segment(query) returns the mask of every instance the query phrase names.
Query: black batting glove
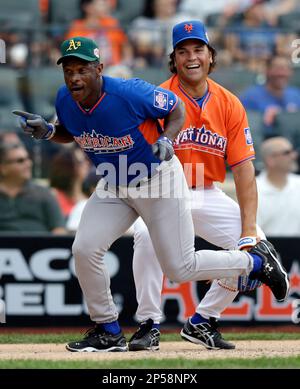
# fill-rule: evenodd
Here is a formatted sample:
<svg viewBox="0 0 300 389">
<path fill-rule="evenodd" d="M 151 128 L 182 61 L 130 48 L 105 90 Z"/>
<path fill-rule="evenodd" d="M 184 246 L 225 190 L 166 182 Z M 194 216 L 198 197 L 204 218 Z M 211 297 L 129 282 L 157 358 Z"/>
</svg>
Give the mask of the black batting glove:
<svg viewBox="0 0 300 389">
<path fill-rule="evenodd" d="M 55 127 L 52 123 L 48 123 L 43 117 L 37 114 L 34 114 L 24 111 L 15 110 L 11 112 L 20 117 L 20 125 L 24 132 L 34 138 L 37 139 L 49 140 L 54 136 L 55 132 Z"/>
<path fill-rule="evenodd" d="M 168 161 L 172 158 L 174 154 L 173 143 L 169 138 L 165 136 L 161 136 L 152 146 L 152 150 L 154 155 L 162 161 Z"/>
</svg>

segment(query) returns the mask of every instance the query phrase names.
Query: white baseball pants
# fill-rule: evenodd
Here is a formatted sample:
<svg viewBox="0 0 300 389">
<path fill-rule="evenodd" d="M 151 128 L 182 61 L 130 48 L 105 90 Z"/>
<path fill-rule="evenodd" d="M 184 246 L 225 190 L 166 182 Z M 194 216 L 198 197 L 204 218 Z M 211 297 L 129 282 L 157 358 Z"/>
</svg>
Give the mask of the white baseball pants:
<svg viewBox="0 0 300 389">
<path fill-rule="evenodd" d="M 224 249 L 234 249 L 236 246 L 241 234 L 241 221 L 239 205 L 217 187 L 214 186 L 209 189 L 190 190 L 192 201 L 192 216 L 196 235 L 215 245 Z M 163 274 L 157 258 L 146 225 L 140 217 L 134 224 L 134 243 L 133 271 L 136 288 L 136 293 L 138 304 L 136 315 L 137 320 L 141 322 L 151 318 L 156 322 L 160 321 L 162 317 L 162 313 L 160 308 Z M 230 291 L 220 286 L 215 280 L 195 311 L 207 318 L 212 317 L 219 319 L 222 311 L 232 303 L 238 293 Z M 257 227 L 258 235 L 265 240 L 265 235 L 259 227 Z"/>
</svg>

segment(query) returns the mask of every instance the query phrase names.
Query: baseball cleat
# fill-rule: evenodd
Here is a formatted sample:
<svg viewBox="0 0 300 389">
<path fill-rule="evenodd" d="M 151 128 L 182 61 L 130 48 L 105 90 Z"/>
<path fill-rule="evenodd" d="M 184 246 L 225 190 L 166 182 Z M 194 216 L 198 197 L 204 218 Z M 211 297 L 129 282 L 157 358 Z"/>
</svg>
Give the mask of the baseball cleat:
<svg viewBox="0 0 300 389">
<path fill-rule="evenodd" d="M 280 262 L 276 251 L 272 244 L 266 240 L 262 240 L 252 248 L 248 253 L 257 255 L 261 257 L 263 262 L 262 265 L 262 269 L 256 273 L 252 274 L 250 278 L 257 279 L 268 286 L 271 290 L 276 299 L 280 302 L 285 300 L 288 296 L 289 290 L 289 280 L 288 275 L 285 269 Z"/>
<path fill-rule="evenodd" d="M 157 328 L 152 328 L 153 324 L 153 319 L 148 319 L 147 321 L 140 323 L 138 330 L 134 333 L 129 341 L 128 345 L 129 347 L 129 351 L 138 351 L 145 350 L 154 351 L 159 350 L 160 332 Z"/>
<path fill-rule="evenodd" d="M 204 322 L 197 324 L 192 324 L 189 319 L 185 324 L 180 334 L 183 339 L 193 343 L 202 345 L 206 348 L 215 350 L 222 349 L 235 349 L 235 345 L 229 342 L 225 341 L 221 334 L 217 329 L 217 320 L 214 318 L 210 318 L 208 322 Z"/>
<path fill-rule="evenodd" d="M 115 335 L 108 333 L 96 326 L 88 330 L 85 334 L 83 340 L 79 341 L 71 342 L 66 345 L 66 350 L 73 352 L 123 352 L 128 351 L 126 340 L 122 333 Z"/>
</svg>

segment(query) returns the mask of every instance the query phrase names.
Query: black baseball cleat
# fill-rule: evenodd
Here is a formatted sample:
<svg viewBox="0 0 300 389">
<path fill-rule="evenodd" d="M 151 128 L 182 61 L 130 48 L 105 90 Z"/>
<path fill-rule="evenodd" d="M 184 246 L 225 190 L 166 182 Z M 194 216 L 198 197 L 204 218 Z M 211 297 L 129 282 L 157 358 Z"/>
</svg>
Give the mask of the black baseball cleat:
<svg viewBox="0 0 300 389">
<path fill-rule="evenodd" d="M 138 351 L 145 350 L 154 351 L 159 350 L 160 332 L 157 328 L 152 328 L 153 324 L 153 319 L 148 319 L 147 321 L 140 323 L 138 330 L 133 334 L 128 343 L 129 351 Z"/>
<path fill-rule="evenodd" d="M 248 253 L 257 255 L 262 258 L 262 269 L 256 273 L 253 274 L 248 278 L 257 279 L 268 286 L 271 290 L 276 299 L 280 302 L 285 300 L 288 296 L 289 290 L 289 280 L 288 275 L 285 269 L 280 262 L 276 251 L 272 244 L 266 240 L 260 240 Z"/>
<path fill-rule="evenodd" d="M 123 352 L 128 351 L 126 340 L 122 333 L 115 335 L 105 332 L 103 329 L 96 325 L 95 327 L 88 330 L 85 334 L 83 340 L 68 343 L 66 346 L 66 350 L 73 352 Z"/>
<path fill-rule="evenodd" d="M 208 322 L 204 322 L 197 324 L 192 324 L 190 319 L 186 322 L 180 334 L 183 339 L 193 343 L 202 345 L 208 349 L 214 349 L 212 350 L 223 349 L 235 349 L 235 345 L 229 342 L 225 341 L 221 334 L 218 330 L 217 320 L 214 318 L 210 318 Z"/>
</svg>

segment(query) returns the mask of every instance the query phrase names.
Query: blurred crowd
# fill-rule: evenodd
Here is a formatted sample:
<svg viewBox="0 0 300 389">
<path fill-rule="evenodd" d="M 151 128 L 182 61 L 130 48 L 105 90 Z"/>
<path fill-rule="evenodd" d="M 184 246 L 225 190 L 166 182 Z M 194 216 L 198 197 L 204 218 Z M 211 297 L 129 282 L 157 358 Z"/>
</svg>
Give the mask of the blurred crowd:
<svg viewBox="0 0 300 389">
<path fill-rule="evenodd" d="M 297 37 L 300 28 L 298 22 L 300 7 L 299 0 L 216 0 L 210 1 L 194 0 L 66 0 L 62 3 L 58 0 L 25 0 L 21 2 L 2 0 L 2 9 L 7 10 L 1 17 L 0 38 L 4 39 L 7 45 L 7 62 L 16 68 L 55 64 L 61 40 L 74 36 L 86 36 L 95 40 L 100 48 L 105 67 L 121 64 L 131 67 L 162 66 L 166 64 L 167 56 L 170 52 L 171 32 L 172 26 L 181 21 L 193 18 L 202 20 L 208 28 L 212 40 L 219 53 L 218 63 L 228 66 L 237 62 L 254 71 L 263 71 L 265 62 L 273 53 L 290 57 L 293 49 L 290 44 Z"/>
<path fill-rule="evenodd" d="M 54 120 L 54 101 L 57 88 L 63 83 L 62 72 L 56 64 L 60 45 L 63 40 L 73 36 L 84 36 L 94 39 L 99 46 L 105 74 L 116 77 L 140 77 L 157 85 L 169 77 L 168 63 L 171 46 L 171 33 L 173 25 L 183 20 L 200 19 L 206 24 L 211 44 L 217 50 L 217 67 L 210 77 L 239 96 L 247 111 L 257 152 L 256 169 L 262 171 L 259 184 L 262 188 L 262 201 L 268 203 L 267 193 L 281 193 L 282 200 L 274 197 L 272 201 L 284 203 L 290 189 L 298 186 L 298 150 L 300 146 L 300 57 L 297 53 L 297 40 L 300 34 L 300 0 L 63 0 L 1 0 L 0 35 L 6 46 L 6 63 L 0 65 L 0 207 L 0 231 L 19 231 L 13 221 L 15 217 L 21 219 L 19 203 L 8 201 L 9 197 L 17 198 L 20 192 L 20 202 L 28 200 L 27 191 L 34 191 L 42 204 L 47 203 L 46 207 L 54 220 L 49 225 L 43 225 L 44 213 L 29 215 L 31 229 L 57 233 L 76 230 L 84 204 L 97 182 L 96 174 L 81 151 L 73 146 L 63 146 L 31 140 L 18 133 L 17 121 L 10 113 L 12 109 L 22 109 L 40 114 L 49 120 Z M 271 219 L 259 214 L 259 221 L 268 236 L 268 223 L 273 223 Z M 32 177 L 46 183 L 50 193 L 46 193 L 45 185 L 40 189 L 31 186 Z M 275 172 L 280 171 L 280 165 L 284 172 L 279 180 Z M 296 235 L 300 236 L 300 226 L 296 225 Z M 297 191 L 292 191 L 295 198 L 290 204 L 295 204 Z M 259 211 L 269 207 L 260 205 Z"/>
</svg>

